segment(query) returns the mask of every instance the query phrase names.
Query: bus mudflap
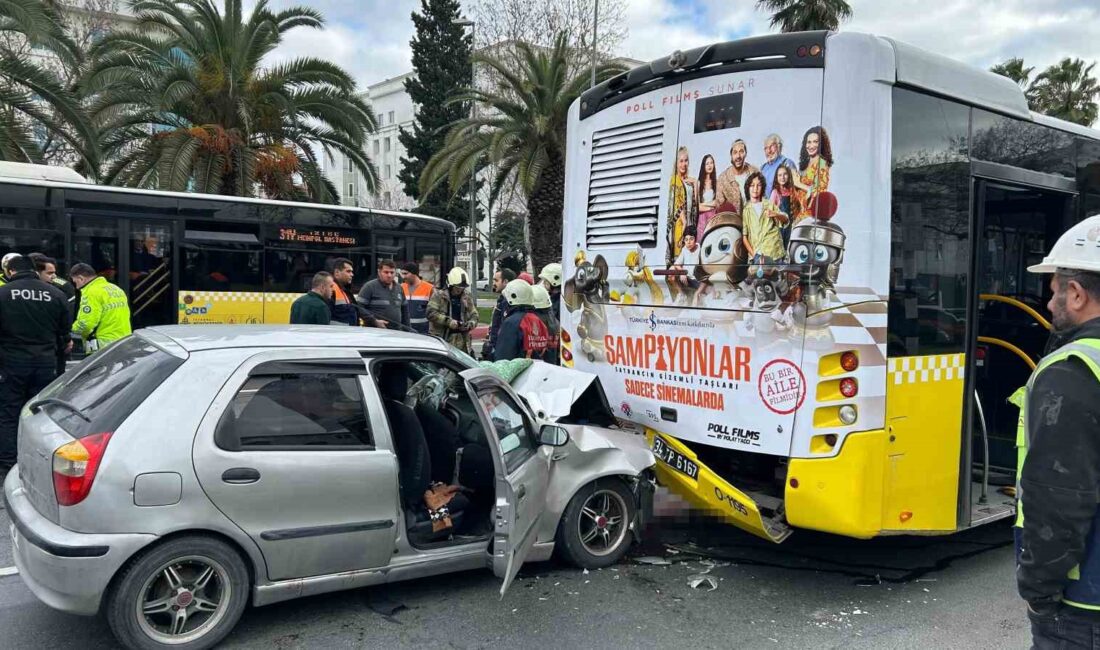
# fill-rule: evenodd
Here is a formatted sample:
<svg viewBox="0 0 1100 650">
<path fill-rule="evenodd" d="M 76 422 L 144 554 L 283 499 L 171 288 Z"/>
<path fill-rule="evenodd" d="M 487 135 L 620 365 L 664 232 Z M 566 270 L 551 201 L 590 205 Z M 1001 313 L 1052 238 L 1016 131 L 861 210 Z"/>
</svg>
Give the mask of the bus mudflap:
<svg viewBox="0 0 1100 650">
<path fill-rule="evenodd" d="M 784 541 L 791 534 L 791 529 L 783 519 L 778 499 L 767 497 L 755 499 L 745 492 L 735 487 L 704 464 L 692 450 L 675 438 L 647 429 L 647 438 L 657 460 L 656 469 L 658 483 L 689 502 L 693 506 L 760 538 L 777 543 Z M 775 514 L 768 514 L 768 505 L 777 506 L 770 509 Z M 764 504 L 764 499 L 777 502 L 773 504 Z"/>
</svg>

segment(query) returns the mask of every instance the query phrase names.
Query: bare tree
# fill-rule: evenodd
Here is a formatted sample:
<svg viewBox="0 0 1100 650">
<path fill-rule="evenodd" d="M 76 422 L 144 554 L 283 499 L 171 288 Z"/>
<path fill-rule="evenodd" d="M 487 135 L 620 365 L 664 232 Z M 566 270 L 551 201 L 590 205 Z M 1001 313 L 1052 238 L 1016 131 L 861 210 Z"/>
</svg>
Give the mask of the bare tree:
<svg viewBox="0 0 1100 650">
<path fill-rule="evenodd" d="M 515 51 L 507 45 L 518 41 L 541 47 L 551 48 L 558 33 L 565 33 L 569 47 L 579 52 L 573 58 L 577 67 L 590 66 L 593 40 L 593 25 L 596 20 L 596 3 L 599 9 L 595 51 L 599 60 L 611 59 L 627 36 L 625 14 L 628 0 L 480 0 L 473 13 L 476 21 L 476 49 L 488 48 L 499 56 L 499 49 Z"/>
</svg>

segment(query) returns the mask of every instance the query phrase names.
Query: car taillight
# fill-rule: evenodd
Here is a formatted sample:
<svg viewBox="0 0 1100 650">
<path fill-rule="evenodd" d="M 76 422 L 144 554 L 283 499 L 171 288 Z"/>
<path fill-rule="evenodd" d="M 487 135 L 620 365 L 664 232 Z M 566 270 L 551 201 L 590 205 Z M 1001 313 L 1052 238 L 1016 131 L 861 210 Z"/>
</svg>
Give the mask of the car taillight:
<svg viewBox="0 0 1100 650">
<path fill-rule="evenodd" d="M 839 386 L 840 391 L 845 398 L 853 398 L 858 392 L 858 385 L 855 379 L 850 377 L 841 380 Z"/>
<path fill-rule="evenodd" d="M 840 361 L 840 364 L 844 371 L 848 372 L 852 372 L 859 367 L 859 360 L 858 356 L 855 352 L 849 351 L 842 354 Z"/>
<path fill-rule="evenodd" d="M 111 437 L 111 431 L 87 436 L 64 445 L 55 450 L 52 463 L 53 478 L 56 496 L 59 506 L 69 506 L 77 504 L 86 498 L 91 488 L 108 443 Z"/>
</svg>

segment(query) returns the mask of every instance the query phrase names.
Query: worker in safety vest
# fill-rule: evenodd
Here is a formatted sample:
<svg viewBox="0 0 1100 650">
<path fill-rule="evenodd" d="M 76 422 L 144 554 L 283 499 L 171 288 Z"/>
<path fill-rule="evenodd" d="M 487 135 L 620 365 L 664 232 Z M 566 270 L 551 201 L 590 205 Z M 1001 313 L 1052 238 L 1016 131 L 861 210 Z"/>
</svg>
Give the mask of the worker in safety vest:
<svg viewBox="0 0 1100 650">
<path fill-rule="evenodd" d="M 72 331 L 85 341 L 89 352 L 93 352 L 116 340 L 123 338 L 131 334 L 130 310 L 126 294 L 118 287 L 97 274 L 89 264 L 79 263 L 74 265 L 70 271 L 71 280 L 80 291 L 81 299 Z"/>
<path fill-rule="evenodd" d="M 1029 272 L 1049 274 L 1053 296 L 1047 305 L 1052 314 L 1053 330 L 1047 353 L 1027 382 L 1010 400 L 1021 408 L 1017 438 L 1018 453 L 1016 538 L 1018 591 L 1028 604 L 1034 648 L 1093 648 L 1100 637 L 1100 418 L 1100 214 L 1084 220 L 1062 235 L 1040 264 L 1029 267 Z"/>
<path fill-rule="evenodd" d="M 415 262 L 408 262 L 402 268 L 402 286 L 408 306 L 410 327 L 418 333 L 429 334 L 429 324 L 427 316 L 427 308 L 435 287 L 421 278 L 419 264 Z"/>
</svg>

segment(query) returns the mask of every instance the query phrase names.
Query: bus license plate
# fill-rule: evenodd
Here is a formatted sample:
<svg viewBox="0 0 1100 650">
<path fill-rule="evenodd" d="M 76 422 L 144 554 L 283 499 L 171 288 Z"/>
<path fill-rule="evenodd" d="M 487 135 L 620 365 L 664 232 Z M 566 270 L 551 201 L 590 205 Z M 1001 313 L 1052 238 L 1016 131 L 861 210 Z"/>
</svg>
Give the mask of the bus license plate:
<svg viewBox="0 0 1100 650">
<path fill-rule="evenodd" d="M 667 445 L 660 436 L 654 437 L 653 453 L 659 460 L 673 469 L 690 477 L 696 481 L 698 478 L 698 465 Z"/>
</svg>

